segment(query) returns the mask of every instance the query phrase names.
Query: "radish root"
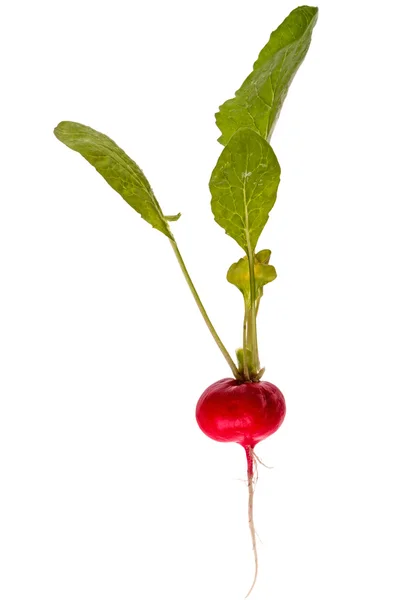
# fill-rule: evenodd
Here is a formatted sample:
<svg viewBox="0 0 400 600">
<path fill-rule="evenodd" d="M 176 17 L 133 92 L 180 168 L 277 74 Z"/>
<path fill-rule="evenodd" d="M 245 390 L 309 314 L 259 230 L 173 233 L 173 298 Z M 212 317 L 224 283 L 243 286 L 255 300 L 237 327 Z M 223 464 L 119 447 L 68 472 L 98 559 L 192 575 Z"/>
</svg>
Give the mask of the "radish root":
<svg viewBox="0 0 400 600">
<path fill-rule="evenodd" d="M 256 538 L 256 534 L 254 524 L 253 511 L 254 489 L 254 452 L 252 446 L 247 446 L 245 447 L 247 462 L 248 490 L 248 520 L 251 536 L 255 568 L 254 576 L 252 584 L 245 598 L 248 598 L 252 591 L 256 583 L 258 574 L 258 559 Z"/>
<path fill-rule="evenodd" d="M 249 450 L 255 462 L 256 468 L 258 463 L 268 469 L 273 469 L 273 467 L 271 467 L 265 464 L 254 451 L 254 449 L 250 447 L 250 450 Z"/>
</svg>

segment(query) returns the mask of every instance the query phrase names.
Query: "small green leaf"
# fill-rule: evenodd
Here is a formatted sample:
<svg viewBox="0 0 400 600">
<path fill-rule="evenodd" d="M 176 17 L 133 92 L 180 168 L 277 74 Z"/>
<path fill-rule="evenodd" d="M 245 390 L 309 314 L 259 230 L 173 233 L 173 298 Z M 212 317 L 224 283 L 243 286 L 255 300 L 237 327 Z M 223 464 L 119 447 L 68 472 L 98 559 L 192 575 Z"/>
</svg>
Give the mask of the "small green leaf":
<svg viewBox="0 0 400 600">
<path fill-rule="evenodd" d="M 239 372 L 242 373 L 244 372 L 244 353 L 243 348 L 240 348 L 236 350 L 236 355 L 238 363 Z M 251 353 L 248 348 L 246 351 L 247 365 L 251 360 Z"/>
<path fill-rule="evenodd" d="M 123 199 L 149 223 L 168 237 L 173 240 L 168 224 L 168 219 L 164 216 L 147 179 L 136 163 L 107 136 L 87 126 L 73 122 L 63 121 L 53 130 L 57 138 L 67 146 L 82 155 L 103 177 L 111 187 L 121 195 Z M 176 220 L 178 216 L 170 220 Z"/>
<path fill-rule="evenodd" d="M 262 250 L 255 255 L 254 262 L 255 287 L 256 301 L 261 297 L 263 286 L 274 280 L 277 276 L 276 270 L 273 266 L 268 264 L 271 254 L 271 250 Z M 235 263 L 231 265 L 227 273 L 227 278 L 228 282 L 236 286 L 242 293 L 247 302 L 250 298 L 250 277 L 248 256 L 245 256 Z"/>
<path fill-rule="evenodd" d="M 268 249 L 257 252 L 256 258 L 261 264 L 268 265 L 271 255 L 271 250 Z"/>
<path fill-rule="evenodd" d="M 310 46 L 312 32 L 318 17 L 318 9 L 314 7 L 300 6 L 291 12 L 278 28 L 272 33 L 266 46 L 262 49 L 250 75 L 246 79 L 233 98 L 221 105 L 219 111 L 216 115 L 216 122 L 222 134 L 218 141 L 225 145 L 236 131 L 242 127 L 250 127 L 269 141 L 290 85 Z"/>
<path fill-rule="evenodd" d="M 276 157 L 269 143 L 251 129 L 245 128 L 236 132 L 222 152 L 212 173 L 210 183 L 210 190 L 212 195 L 211 206 L 216 222 L 244 249 L 247 254 L 254 251 L 259 237 L 268 219 L 269 213 L 275 203 L 280 177 L 280 167 Z"/>
<path fill-rule="evenodd" d="M 164 217 L 166 220 L 171 222 L 178 221 L 182 215 L 181 214 L 181 213 L 176 214 L 178 215 L 169 215 Z"/>
</svg>

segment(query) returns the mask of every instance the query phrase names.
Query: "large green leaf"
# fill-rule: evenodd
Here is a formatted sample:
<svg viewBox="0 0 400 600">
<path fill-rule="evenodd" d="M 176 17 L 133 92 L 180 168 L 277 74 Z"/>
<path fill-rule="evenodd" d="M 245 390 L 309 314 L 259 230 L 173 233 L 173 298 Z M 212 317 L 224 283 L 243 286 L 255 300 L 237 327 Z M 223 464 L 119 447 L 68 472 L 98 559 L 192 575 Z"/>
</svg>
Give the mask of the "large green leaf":
<svg viewBox="0 0 400 600">
<path fill-rule="evenodd" d="M 67 146 L 81 154 L 104 178 L 111 187 L 120 194 L 125 201 L 143 217 L 147 222 L 173 240 L 168 224 L 168 220 L 176 220 L 180 216 L 170 217 L 164 216 L 147 179 L 136 163 L 107 136 L 89 127 L 75 122 L 63 121 L 54 130 L 56 137 Z"/>
<path fill-rule="evenodd" d="M 317 21 L 318 15 L 318 9 L 314 7 L 300 6 L 291 12 L 279 27 L 271 34 L 270 39 L 266 45 L 261 51 L 257 60 L 254 64 L 253 70 L 236 93 L 234 98 L 228 100 L 221 106 L 216 116 L 216 122 L 222 134 L 218 140 L 225 146 L 233 134 L 241 127 L 248 127 L 253 129 L 269 141 L 290 85 L 299 67 L 306 56 L 311 40 L 312 31 Z"/>
<path fill-rule="evenodd" d="M 235 133 L 221 154 L 211 176 L 210 189 L 212 195 L 211 206 L 216 222 L 248 253 L 253 253 L 260 235 L 268 219 L 268 215 L 275 202 L 280 178 L 280 167 L 272 148 L 266 140 L 250 129 L 244 128 Z"/>
</svg>

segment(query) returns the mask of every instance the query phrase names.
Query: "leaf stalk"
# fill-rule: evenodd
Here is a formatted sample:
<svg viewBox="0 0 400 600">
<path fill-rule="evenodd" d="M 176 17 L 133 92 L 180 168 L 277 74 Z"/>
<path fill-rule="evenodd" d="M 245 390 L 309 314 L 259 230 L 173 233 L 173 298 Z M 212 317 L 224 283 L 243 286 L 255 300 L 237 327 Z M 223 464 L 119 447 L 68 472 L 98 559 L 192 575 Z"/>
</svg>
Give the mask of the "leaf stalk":
<svg viewBox="0 0 400 600">
<path fill-rule="evenodd" d="M 248 306 L 246 299 L 244 303 L 245 311 L 243 325 L 243 371 L 244 379 L 248 381 L 250 378 L 249 374 L 248 355 L 247 348 L 248 350 Z"/>
<path fill-rule="evenodd" d="M 247 328 L 248 332 L 247 339 L 251 356 L 251 375 L 258 372 L 260 367 L 259 363 L 256 319 L 257 315 L 256 304 L 256 290 L 255 285 L 254 262 L 254 255 L 252 250 L 249 246 L 248 254 L 247 252 L 248 258 L 250 281 L 250 306 L 248 312 L 248 326 Z"/>
<path fill-rule="evenodd" d="M 171 245 L 182 271 L 186 281 L 203 318 L 208 328 L 216 343 L 231 369 L 233 374 L 236 379 L 241 379 L 241 375 L 230 355 L 216 331 L 207 313 L 190 276 L 176 242 L 174 238 L 170 240 Z"/>
</svg>

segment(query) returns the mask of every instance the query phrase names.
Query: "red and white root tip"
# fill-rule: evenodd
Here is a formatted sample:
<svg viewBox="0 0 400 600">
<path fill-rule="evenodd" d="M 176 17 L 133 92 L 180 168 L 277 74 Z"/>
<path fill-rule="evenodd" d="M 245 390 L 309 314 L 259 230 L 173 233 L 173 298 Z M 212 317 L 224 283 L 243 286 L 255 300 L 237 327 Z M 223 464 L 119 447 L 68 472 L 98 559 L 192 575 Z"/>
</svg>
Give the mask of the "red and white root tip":
<svg viewBox="0 0 400 600">
<path fill-rule="evenodd" d="M 255 571 L 252 584 L 245 598 L 248 598 L 252 591 L 256 583 L 258 574 L 258 559 L 256 538 L 256 534 L 254 524 L 253 511 L 254 489 L 254 454 L 253 447 L 247 445 L 245 448 L 246 453 L 247 465 L 248 487 L 248 520 L 251 536 L 255 567 Z"/>
</svg>

